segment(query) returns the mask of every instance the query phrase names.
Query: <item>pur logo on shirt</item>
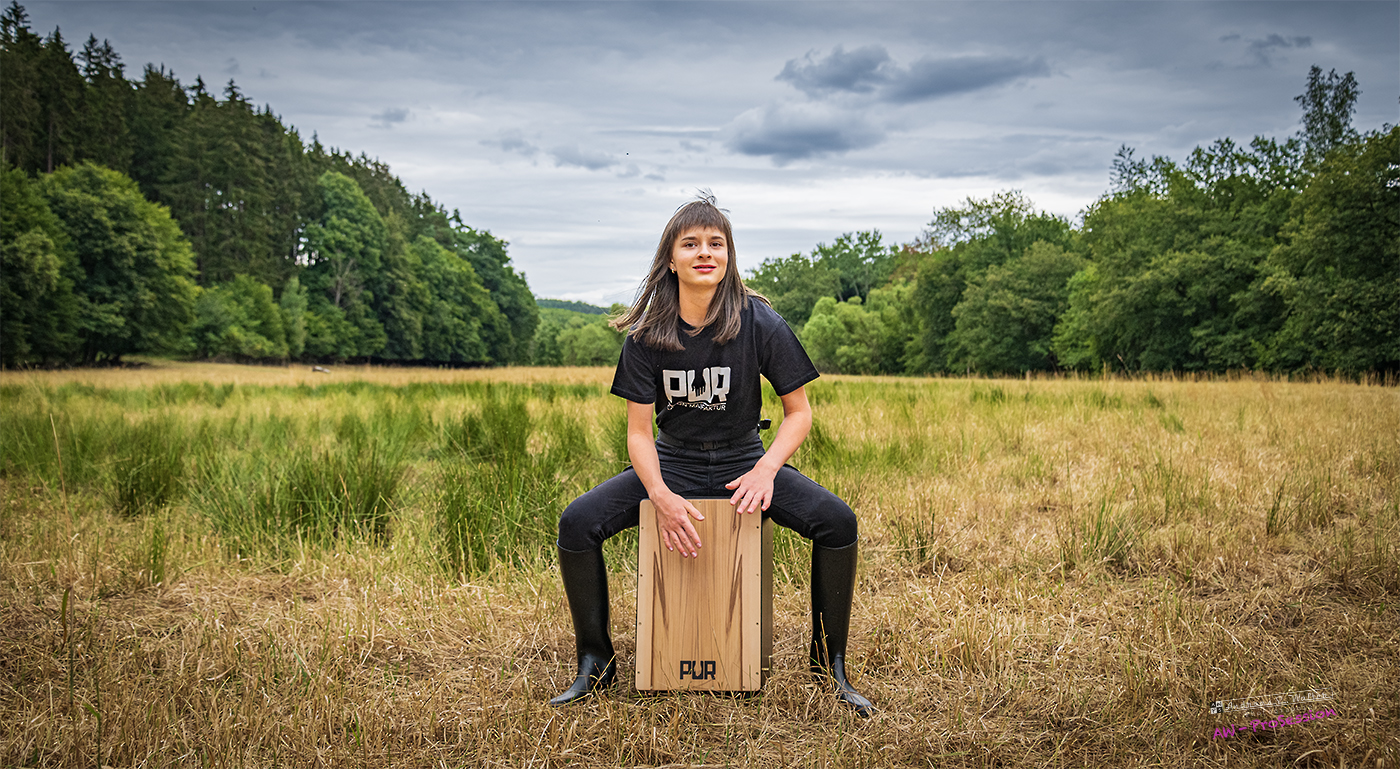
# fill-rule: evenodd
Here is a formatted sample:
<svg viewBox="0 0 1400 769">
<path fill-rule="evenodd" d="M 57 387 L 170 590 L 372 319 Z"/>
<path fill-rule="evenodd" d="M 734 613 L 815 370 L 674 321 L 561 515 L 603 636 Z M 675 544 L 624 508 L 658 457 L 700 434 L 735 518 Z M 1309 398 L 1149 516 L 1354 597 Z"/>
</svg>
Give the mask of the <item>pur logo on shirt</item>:
<svg viewBox="0 0 1400 769">
<path fill-rule="evenodd" d="M 665 394 L 669 402 L 668 408 L 682 406 L 715 411 L 725 411 L 726 398 L 731 386 L 731 368 L 718 366 L 695 370 L 662 370 L 662 377 Z"/>
</svg>

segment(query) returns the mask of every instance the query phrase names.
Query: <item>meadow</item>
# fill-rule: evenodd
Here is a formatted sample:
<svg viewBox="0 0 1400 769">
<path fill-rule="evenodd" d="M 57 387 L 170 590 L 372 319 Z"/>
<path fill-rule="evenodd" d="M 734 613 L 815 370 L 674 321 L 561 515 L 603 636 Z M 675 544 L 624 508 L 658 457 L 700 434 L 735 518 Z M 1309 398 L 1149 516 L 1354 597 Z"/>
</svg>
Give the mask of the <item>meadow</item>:
<svg viewBox="0 0 1400 769">
<path fill-rule="evenodd" d="M 608 543 L 619 686 L 568 710 L 544 704 L 573 679 L 573 634 L 552 551 L 557 512 L 574 496 L 625 466 L 623 402 L 607 393 L 611 368 L 443 370 L 337 367 L 329 374 L 289 368 L 155 362 L 140 369 L 0 374 L 0 765 L 32 767 L 497 766 L 832 766 L 1397 767 L 1400 757 L 1400 394 L 1395 387 L 1322 378 L 1302 383 L 1249 377 L 1013 380 L 825 377 L 808 387 L 817 426 L 792 463 L 851 503 L 861 520 L 862 560 L 851 635 L 850 675 L 881 711 L 865 722 L 844 711 L 806 671 L 808 547 L 781 529 L 775 546 L 774 672 L 759 696 L 639 695 L 633 690 L 635 535 Z M 1323 687 L 1332 689 L 1329 718 L 1217 738 L 1216 728 L 1312 710 L 1312 706 L 1213 716 L 1208 702 Z M 767 391 L 764 416 L 781 417 L 780 402 Z"/>
</svg>

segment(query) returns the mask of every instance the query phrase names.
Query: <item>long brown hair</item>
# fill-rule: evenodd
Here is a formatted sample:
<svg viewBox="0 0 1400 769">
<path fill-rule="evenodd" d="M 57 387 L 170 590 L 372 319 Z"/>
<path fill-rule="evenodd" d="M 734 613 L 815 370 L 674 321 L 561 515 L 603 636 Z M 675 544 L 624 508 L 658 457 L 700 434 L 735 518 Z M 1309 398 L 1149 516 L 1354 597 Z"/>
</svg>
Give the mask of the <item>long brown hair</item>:
<svg viewBox="0 0 1400 769">
<path fill-rule="evenodd" d="M 669 264 L 675 242 L 682 234 L 695 228 L 712 228 L 722 231 L 728 245 L 728 262 L 726 271 L 711 300 L 706 317 L 701 325 L 689 332 L 693 336 L 711 326 L 715 327 L 714 340 L 723 345 L 737 336 L 741 323 L 740 315 L 750 296 L 766 303 L 767 299 L 744 285 L 739 275 L 731 224 L 724 211 L 718 208 L 713 195 L 703 191 L 692 201 L 681 206 L 672 217 L 664 229 L 648 274 L 640 286 L 634 302 L 628 310 L 611 321 L 614 328 L 631 333 L 636 341 L 654 349 L 673 351 L 684 349 L 679 337 L 679 281 Z"/>
</svg>

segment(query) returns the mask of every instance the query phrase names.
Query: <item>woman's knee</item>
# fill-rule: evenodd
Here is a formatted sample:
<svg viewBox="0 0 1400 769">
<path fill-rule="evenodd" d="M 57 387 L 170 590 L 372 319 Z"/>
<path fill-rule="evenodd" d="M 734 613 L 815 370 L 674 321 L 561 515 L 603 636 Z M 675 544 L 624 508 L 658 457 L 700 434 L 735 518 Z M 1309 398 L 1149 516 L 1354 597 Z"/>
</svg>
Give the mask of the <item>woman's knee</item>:
<svg viewBox="0 0 1400 769">
<path fill-rule="evenodd" d="M 856 515 L 850 506 L 835 495 L 831 495 L 829 499 L 824 501 L 820 506 L 821 524 L 816 527 L 816 535 L 813 539 L 814 543 L 830 548 L 843 548 L 857 541 L 858 535 L 858 524 Z"/>
<path fill-rule="evenodd" d="M 596 522 L 591 505 L 586 502 L 586 495 L 576 499 L 565 508 L 560 517 L 558 529 L 558 544 L 561 548 L 577 552 L 594 549 L 600 544 L 593 541 Z"/>
</svg>

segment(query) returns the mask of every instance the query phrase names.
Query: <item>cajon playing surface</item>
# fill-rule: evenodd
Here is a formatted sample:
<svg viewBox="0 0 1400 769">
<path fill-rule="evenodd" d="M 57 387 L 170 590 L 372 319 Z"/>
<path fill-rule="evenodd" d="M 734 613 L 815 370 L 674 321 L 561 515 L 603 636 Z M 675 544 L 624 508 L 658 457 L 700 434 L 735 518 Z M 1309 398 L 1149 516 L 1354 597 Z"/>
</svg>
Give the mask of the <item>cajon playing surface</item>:
<svg viewBox="0 0 1400 769">
<path fill-rule="evenodd" d="M 650 501 L 642 501 L 639 519 L 636 686 L 638 690 L 674 690 L 755 691 L 761 689 L 771 659 L 772 525 L 758 514 L 737 514 L 726 499 L 690 499 L 706 520 L 692 521 L 702 542 L 698 557 L 690 558 L 666 549 L 662 542 Z"/>
</svg>

